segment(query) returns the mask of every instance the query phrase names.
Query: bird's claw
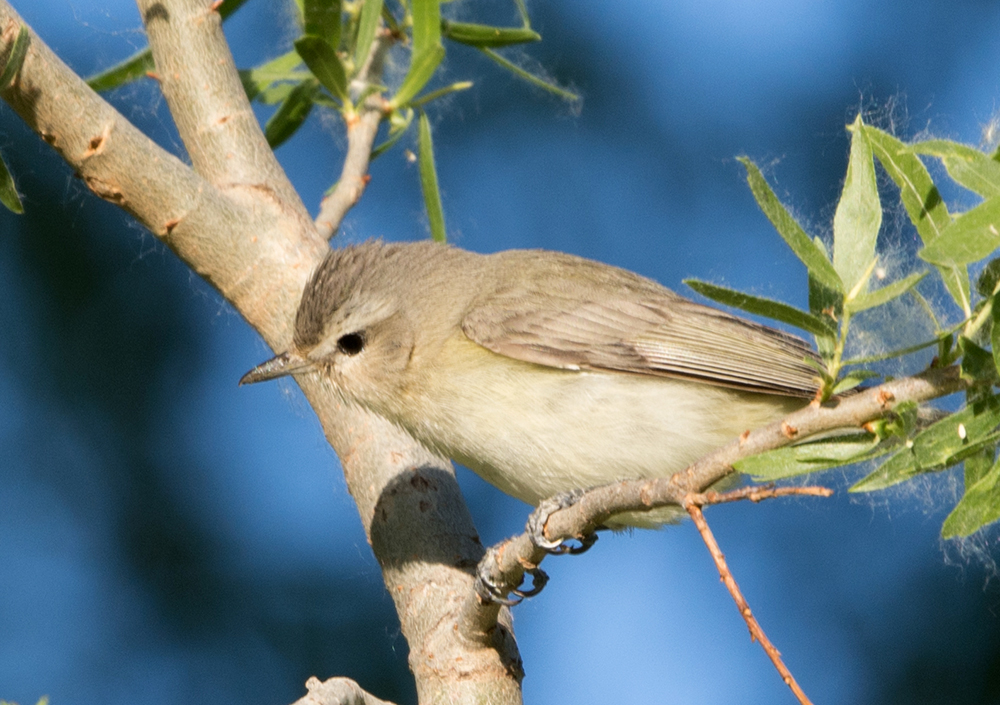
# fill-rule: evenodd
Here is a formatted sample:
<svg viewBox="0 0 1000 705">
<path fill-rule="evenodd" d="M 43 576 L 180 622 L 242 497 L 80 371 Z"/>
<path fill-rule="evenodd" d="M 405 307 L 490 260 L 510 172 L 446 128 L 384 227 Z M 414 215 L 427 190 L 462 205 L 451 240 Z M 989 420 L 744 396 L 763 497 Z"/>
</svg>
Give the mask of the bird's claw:
<svg viewBox="0 0 1000 705">
<path fill-rule="evenodd" d="M 476 577 L 474 588 L 479 596 L 483 601 L 497 603 L 509 607 L 519 604 L 524 598 L 534 596 L 540 593 L 549 579 L 547 574 L 539 567 L 525 568 L 524 572 L 532 577 L 532 586 L 528 589 L 507 589 L 495 583 L 490 568 L 497 563 L 496 547 L 491 547 L 477 566 Z M 507 597 L 508 593 L 513 594 L 513 598 Z"/>
<path fill-rule="evenodd" d="M 568 554 L 573 555 L 584 553 L 597 541 L 598 537 L 595 531 L 578 538 L 580 545 L 572 546 L 561 540 L 555 541 L 549 540 L 545 534 L 545 526 L 550 516 L 557 511 L 567 508 L 575 504 L 584 493 L 584 490 L 571 490 L 543 500 L 529 517 L 526 526 L 526 532 L 536 546 L 554 555 Z"/>
</svg>

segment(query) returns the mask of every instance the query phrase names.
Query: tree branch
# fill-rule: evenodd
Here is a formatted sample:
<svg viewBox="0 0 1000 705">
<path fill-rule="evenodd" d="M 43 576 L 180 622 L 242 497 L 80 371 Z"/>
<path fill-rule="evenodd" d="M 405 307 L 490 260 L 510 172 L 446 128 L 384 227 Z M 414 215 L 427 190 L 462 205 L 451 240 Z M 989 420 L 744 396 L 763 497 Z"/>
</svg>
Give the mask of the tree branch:
<svg viewBox="0 0 1000 705">
<path fill-rule="evenodd" d="M 263 136 L 241 82 L 221 26 L 221 17 L 207 0 L 174 0 L 168 3 L 157 0 L 137 0 L 155 62 L 158 80 L 195 170 L 218 188 L 227 190 L 234 199 L 244 198 L 248 206 L 262 199 L 272 200 L 288 213 L 308 220 L 308 213 Z"/>
<path fill-rule="evenodd" d="M 322 682 L 312 676 L 306 683 L 308 693 L 292 705 L 394 705 L 393 703 L 379 699 L 361 688 L 355 681 L 345 678 L 331 678 Z"/>
<path fill-rule="evenodd" d="M 567 540 L 587 535 L 613 515 L 629 511 L 644 511 L 668 505 L 683 506 L 686 495 L 703 491 L 734 471 L 732 465 L 740 459 L 778 448 L 823 431 L 858 427 L 889 412 L 898 404 L 905 402 L 922 402 L 968 388 L 968 383 L 960 378 L 957 366 L 943 369 L 932 369 L 913 377 L 895 380 L 824 406 L 815 402 L 780 421 L 750 432 L 703 458 L 683 471 L 666 478 L 628 481 L 589 489 L 571 506 L 550 514 L 545 529 L 546 538 Z M 493 560 L 479 569 L 489 575 L 492 583 L 509 591 L 520 585 L 526 569 L 537 567 L 548 553 L 537 547 L 526 532 L 503 542 L 487 554 Z M 496 612 L 495 605 L 485 603 L 474 590 L 467 595 L 460 625 L 472 634 L 488 631 Z"/>
<path fill-rule="evenodd" d="M 347 212 L 359 201 L 370 179 L 368 172 L 372 148 L 380 125 L 385 115 L 385 101 L 381 93 L 374 93 L 365 100 L 356 119 L 347 124 L 348 147 L 340 177 L 333 191 L 321 203 L 320 211 L 316 219 L 316 226 L 321 236 L 328 239 L 333 237 Z M 391 32 L 381 27 L 379 33 L 373 44 L 368 59 L 352 89 L 353 95 L 360 95 L 370 86 L 381 81 L 385 56 L 395 40 Z"/>
</svg>

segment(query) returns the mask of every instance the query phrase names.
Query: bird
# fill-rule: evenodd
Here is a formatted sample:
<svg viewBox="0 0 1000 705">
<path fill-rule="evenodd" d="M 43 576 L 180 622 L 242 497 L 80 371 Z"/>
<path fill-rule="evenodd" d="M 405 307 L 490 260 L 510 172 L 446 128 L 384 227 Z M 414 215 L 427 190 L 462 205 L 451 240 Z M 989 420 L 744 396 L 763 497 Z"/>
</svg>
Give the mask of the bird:
<svg viewBox="0 0 1000 705">
<path fill-rule="evenodd" d="M 568 254 L 543 250 L 514 250 L 480 254 L 430 240 L 394 243 L 375 240 L 331 249 L 309 279 L 298 305 L 291 348 L 245 374 L 240 385 L 292 374 L 319 374 L 343 403 L 359 405 L 399 426 L 428 448 L 467 467 L 504 492 L 532 505 L 557 494 L 623 480 L 668 477 L 748 430 L 771 423 L 806 405 L 817 394 L 817 355 L 803 339 L 684 298 L 652 280 L 620 268 Z M 616 515 L 604 524 L 610 528 L 655 527 L 676 520 L 680 511 L 674 507 Z"/>
</svg>

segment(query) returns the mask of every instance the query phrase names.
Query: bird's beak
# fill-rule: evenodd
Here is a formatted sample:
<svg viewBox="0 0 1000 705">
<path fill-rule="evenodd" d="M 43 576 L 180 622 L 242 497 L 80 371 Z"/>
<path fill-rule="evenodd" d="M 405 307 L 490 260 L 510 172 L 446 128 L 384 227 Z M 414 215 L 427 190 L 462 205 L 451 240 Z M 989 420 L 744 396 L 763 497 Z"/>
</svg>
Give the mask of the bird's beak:
<svg viewBox="0 0 1000 705">
<path fill-rule="evenodd" d="M 239 382 L 240 386 L 269 380 L 296 373 L 311 368 L 314 364 L 311 360 L 301 357 L 290 352 L 284 352 L 252 369 L 241 378 Z"/>
</svg>

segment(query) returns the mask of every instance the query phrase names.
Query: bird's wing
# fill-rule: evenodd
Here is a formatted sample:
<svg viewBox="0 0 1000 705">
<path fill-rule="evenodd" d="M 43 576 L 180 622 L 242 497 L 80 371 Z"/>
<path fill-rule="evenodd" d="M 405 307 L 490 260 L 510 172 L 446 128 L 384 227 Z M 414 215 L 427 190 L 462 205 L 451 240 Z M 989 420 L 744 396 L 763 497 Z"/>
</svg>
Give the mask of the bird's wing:
<svg viewBox="0 0 1000 705">
<path fill-rule="evenodd" d="M 496 353 L 536 364 L 568 369 L 607 370 L 685 378 L 749 391 L 804 397 L 815 395 L 817 371 L 804 360 L 819 358 L 800 338 L 694 303 L 650 281 L 636 279 L 641 286 L 633 287 L 601 277 L 588 286 L 589 301 L 567 294 L 561 284 L 540 279 L 526 288 L 501 293 L 475 303 L 465 315 L 462 327 L 469 339 Z"/>
</svg>

